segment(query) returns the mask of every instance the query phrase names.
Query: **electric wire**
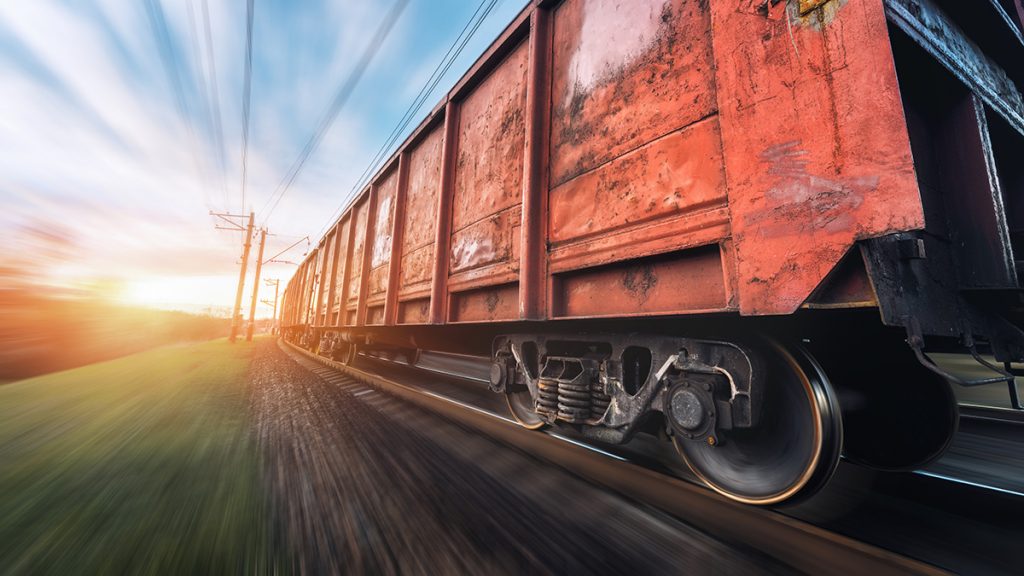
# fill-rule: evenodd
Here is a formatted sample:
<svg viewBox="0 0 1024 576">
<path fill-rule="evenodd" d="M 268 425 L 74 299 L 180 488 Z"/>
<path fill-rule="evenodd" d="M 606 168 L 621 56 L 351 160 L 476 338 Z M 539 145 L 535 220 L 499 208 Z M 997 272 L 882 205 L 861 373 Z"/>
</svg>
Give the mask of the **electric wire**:
<svg viewBox="0 0 1024 576">
<path fill-rule="evenodd" d="M 169 30 L 160 0 L 147 0 L 145 5 L 148 18 L 157 46 L 159 56 L 166 75 L 173 91 L 175 103 L 180 120 L 187 133 L 188 139 L 194 144 L 188 147 L 201 180 L 204 201 L 210 208 L 208 178 L 195 145 L 197 138 L 190 113 L 190 109 L 183 84 L 172 43 Z"/>
<path fill-rule="evenodd" d="M 499 0 L 482 0 L 438 64 L 399 122 L 338 207 L 330 216 L 318 235 L 322 235 L 340 215 L 354 194 L 365 186 L 372 175 L 376 173 L 383 161 L 389 157 L 389 153 L 397 140 L 404 132 L 408 125 L 449 70 L 496 5 Z"/>
<path fill-rule="evenodd" d="M 212 30 L 208 4 L 208 0 L 201 0 L 203 24 L 205 36 L 208 85 L 210 92 L 209 97 L 213 126 L 213 133 L 219 161 L 221 167 L 223 184 L 225 195 L 227 195 L 227 162 L 218 84 Z M 227 207 L 227 197 L 225 197 L 225 207 Z"/>
<path fill-rule="evenodd" d="M 187 20 L 189 31 L 189 38 L 191 43 L 192 67 L 196 70 L 201 98 L 201 108 L 204 132 L 208 137 L 212 135 L 216 147 L 216 135 L 213 124 L 211 105 L 207 81 L 207 72 L 202 60 L 202 41 L 197 30 L 196 17 L 193 0 L 186 0 Z M 226 183 L 222 181 L 222 191 L 225 203 L 227 200 L 227 190 Z"/>
<path fill-rule="evenodd" d="M 252 62 L 252 44 L 254 13 L 254 0 L 247 0 L 246 41 L 246 49 L 242 105 L 243 113 L 242 134 L 241 169 L 241 212 L 245 213 L 245 203 L 247 176 L 247 163 L 250 117 Z"/>
<path fill-rule="evenodd" d="M 398 19 L 408 4 L 408 0 L 397 0 L 377 29 L 356 65 L 339 88 L 334 98 L 322 117 L 316 129 L 283 178 L 260 211 L 263 215 L 263 225 L 265 225 L 283 197 L 298 176 L 310 156 L 316 149 L 353 92 L 371 62 L 389 35 Z"/>
<path fill-rule="evenodd" d="M 357 180 L 356 190 L 360 183 L 372 173 L 373 169 L 404 129 L 425 100 L 447 70 L 446 63 L 459 41 L 476 18 L 482 8 L 490 1 L 492 7 L 497 0 L 482 0 L 455 40 L 450 46 L 408 108 L 364 171 Z M 444 72 L 438 73 L 444 66 Z"/>
</svg>

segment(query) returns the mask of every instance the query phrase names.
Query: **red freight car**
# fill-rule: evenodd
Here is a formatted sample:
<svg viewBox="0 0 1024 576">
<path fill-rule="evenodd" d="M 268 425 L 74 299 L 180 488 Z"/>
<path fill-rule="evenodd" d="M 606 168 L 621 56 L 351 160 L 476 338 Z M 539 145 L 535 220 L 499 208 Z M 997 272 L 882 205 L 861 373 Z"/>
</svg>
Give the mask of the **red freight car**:
<svg viewBox="0 0 1024 576">
<path fill-rule="evenodd" d="M 770 504 L 812 493 L 828 480 L 840 455 L 884 469 L 916 466 L 942 452 L 956 426 L 956 406 L 946 380 L 962 381 L 931 362 L 923 346 L 963 345 L 994 372 L 986 382 L 1012 382 L 1009 361 L 1024 361 L 1020 282 L 1014 253 L 1024 250 L 1024 139 L 1024 48 L 1021 1 L 885 0 L 569 0 L 533 2 L 518 16 L 356 199 L 287 287 L 281 321 L 288 338 L 338 358 L 351 358 L 358 347 L 443 348 L 491 354 L 493 390 L 505 394 L 515 417 L 527 427 L 568 426 L 585 435 L 620 443 L 641 430 L 668 434 L 689 466 L 715 490 L 743 502 Z M 1006 365 L 992 365 L 976 353 L 980 345 Z"/>
</svg>

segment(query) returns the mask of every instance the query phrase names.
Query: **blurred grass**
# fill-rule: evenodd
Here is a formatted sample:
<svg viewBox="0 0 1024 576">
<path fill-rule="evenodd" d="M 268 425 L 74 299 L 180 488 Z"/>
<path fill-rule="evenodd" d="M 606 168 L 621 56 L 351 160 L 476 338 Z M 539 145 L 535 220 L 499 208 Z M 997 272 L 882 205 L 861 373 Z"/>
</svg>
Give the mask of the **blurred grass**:
<svg viewBox="0 0 1024 576">
<path fill-rule="evenodd" d="M 37 376 L 108 360 L 173 343 L 206 341 L 228 334 L 230 319 L 170 311 L 121 306 L 107 301 L 83 298 L 59 298 L 45 291 L 9 290 L 3 287 L 0 272 L 0 379 L 13 380 Z"/>
<path fill-rule="evenodd" d="M 0 390 L 0 573 L 30 574 L 127 573 L 181 574 L 270 572 L 278 565 L 271 548 L 268 507 L 262 488 L 256 445 L 249 432 L 247 373 L 254 344 L 231 345 L 221 340 L 158 349 L 98 364 L 5 385 Z"/>
</svg>

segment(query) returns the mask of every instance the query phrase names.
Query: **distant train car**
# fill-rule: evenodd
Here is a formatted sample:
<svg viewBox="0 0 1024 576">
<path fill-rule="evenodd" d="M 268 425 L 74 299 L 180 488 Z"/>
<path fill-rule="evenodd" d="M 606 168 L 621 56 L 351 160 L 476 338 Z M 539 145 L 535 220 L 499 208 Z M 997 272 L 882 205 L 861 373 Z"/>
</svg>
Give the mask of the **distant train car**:
<svg viewBox="0 0 1024 576">
<path fill-rule="evenodd" d="M 942 453 L 956 428 L 957 406 L 946 381 L 962 381 L 931 361 L 927 350 L 967 349 L 994 374 L 985 382 L 1012 382 L 1008 362 L 1024 360 L 1018 254 L 1024 253 L 1024 41 L 1020 0 L 567 0 L 534 2 L 525 8 L 356 198 L 299 269 L 286 289 L 280 322 L 288 339 L 344 361 L 363 348 L 443 349 L 491 355 L 493 390 L 506 395 L 512 413 L 526 427 L 561 426 L 600 440 L 623 443 L 639 431 L 669 436 L 688 465 L 714 490 L 744 503 L 775 504 L 811 495 L 831 477 L 842 451 L 852 460 L 889 470 L 918 466 Z"/>
</svg>

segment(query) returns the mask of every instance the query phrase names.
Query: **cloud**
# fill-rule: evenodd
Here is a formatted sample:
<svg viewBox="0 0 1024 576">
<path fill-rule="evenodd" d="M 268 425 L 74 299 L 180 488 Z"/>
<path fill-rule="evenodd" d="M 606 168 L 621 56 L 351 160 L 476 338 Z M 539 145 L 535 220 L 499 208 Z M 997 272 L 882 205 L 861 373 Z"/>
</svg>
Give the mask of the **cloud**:
<svg viewBox="0 0 1024 576">
<path fill-rule="evenodd" d="M 245 39 L 245 3 L 192 0 L 161 3 L 173 53 L 173 70 L 166 69 L 144 1 L 109 0 L 75 3 L 36 0 L 0 6 L 0 200 L 0 235 L 5 253 L 33 262 L 51 276 L 75 282 L 91 278 L 205 278 L 203 287 L 220 278 L 227 283 L 237 272 L 240 234 L 214 230 L 208 210 L 240 211 L 241 101 Z M 302 4 L 257 0 L 250 142 L 246 209 L 259 209 L 275 189 L 391 4 L 386 2 L 311 2 Z M 353 97 L 272 216 L 268 255 L 306 234 L 315 235 L 349 195 L 356 180 L 422 84 L 423 70 L 431 70 L 475 6 L 456 0 L 413 0 Z M 461 73 L 520 8 L 505 1 L 479 33 L 452 74 Z M 209 9 L 218 97 L 213 100 L 203 16 L 204 2 Z M 215 106 L 222 120 L 224 165 L 211 114 Z M 295 267 L 269 264 L 265 275 L 287 278 Z M 173 75 L 179 77 L 186 101 L 183 118 L 174 91 Z M 48 233 L 63 238 L 58 253 L 43 239 Z M 211 290 L 211 304 L 223 305 L 225 290 Z M 302 247 L 282 258 L 301 259 Z M 436 104 L 434 95 L 419 116 Z M 454 76 L 441 83 L 447 89 Z"/>
</svg>

